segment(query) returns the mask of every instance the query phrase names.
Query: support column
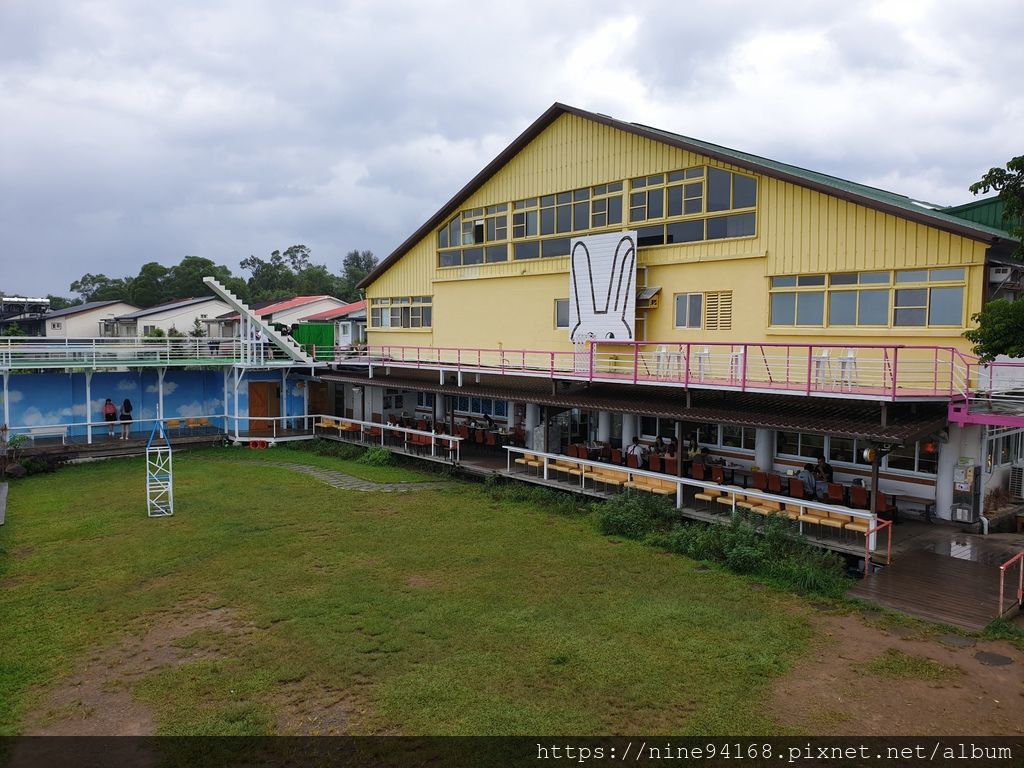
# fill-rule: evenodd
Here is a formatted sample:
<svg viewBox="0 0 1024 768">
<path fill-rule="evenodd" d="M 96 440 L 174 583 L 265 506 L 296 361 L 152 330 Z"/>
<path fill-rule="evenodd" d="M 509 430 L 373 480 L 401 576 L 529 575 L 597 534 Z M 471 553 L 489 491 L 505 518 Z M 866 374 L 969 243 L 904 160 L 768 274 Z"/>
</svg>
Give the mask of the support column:
<svg viewBox="0 0 1024 768">
<path fill-rule="evenodd" d="M 234 370 L 235 375 L 234 392 L 234 430 L 236 441 L 239 439 L 239 425 L 240 421 L 239 414 L 239 390 L 241 382 L 241 370 L 237 366 Z"/>
<path fill-rule="evenodd" d="M 772 470 L 774 459 L 775 437 L 774 430 L 763 428 L 756 428 L 755 437 L 755 444 L 754 463 L 763 471 L 768 472 Z"/>
<path fill-rule="evenodd" d="M 444 403 L 445 398 L 443 394 L 434 394 L 433 419 L 435 423 L 443 423 L 446 417 Z"/>
<path fill-rule="evenodd" d="M 282 418 L 281 420 L 279 429 L 284 430 L 287 425 L 288 409 L 287 411 L 288 394 L 287 369 L 281 369 L 281 406 L 280 410 Z"/>
<path fill-rule="evenodd" d="M 86 409 L 87 429 L 87 444 L 91 445 L 93 441 L 92 436 L 92 423 L 91 400 L 91 385 L 92 371 L 85 371 L 85 378 Z"/>
<path fill-rule="evenodd" d="M 526 447 L 536 450 L 540 450 L 535 444 L 534 434 L 540 423 L 540 406 L 532 403 L 526 403 L 525 428 L 525 439 Z"/>
<path fill-rule="evenodd" d="M 949 424 L 949 441 L 939 443 L 935 492 L 935 513 L 938 518 L 947 520 L 951 519 L 951 512 L 953 492 L 953 472 L 961 454 L 961 447 L 964 437 L 964 431 L 962 427 L 954 424 Z"/>
<path fill-rule="evenodd" d="M 225 433 L 228 433 L 228 392 L 230 369 L 226 366 L 223 370 L 223 399 L 222 403 L 223 409 L 223 429 Z"/>
<path fill-rule="evenodd" d="M 512 430 L 515 426 L 514 422 L 516 402 L 514 401 L 506 401 L 506 425 L 509 430 Z"/>
<path fill-rule="evenodd" d="M 157 416 L 158 419 L 163 420 L 164 416 L 164 402 L 163 397 L 164 391 L 163 384 L 166 371 L 166 368 L 157 368 L 158 384 L 158 393 Z"/>
<path fill-rule="evenodd" d="M 9 387 L 9 371 L 3 371 L 3 424 L 10 427 Z"/>
<path fill-rule="evenodd" d="M 638 434 L 637 429 L 637 416 L 630 414 L 623 414 L 622 419 L 622 446 L 623 452 L 633 442 L 633 438 Z"/>
<path fill-rule="evenodd" d="M 606 443 L 610 442 L 611 437 L 612 415 L 610 412 L 600 411 L 598 414 L 598 434 L 597 438 L 599 442 Z"/>
</svg>

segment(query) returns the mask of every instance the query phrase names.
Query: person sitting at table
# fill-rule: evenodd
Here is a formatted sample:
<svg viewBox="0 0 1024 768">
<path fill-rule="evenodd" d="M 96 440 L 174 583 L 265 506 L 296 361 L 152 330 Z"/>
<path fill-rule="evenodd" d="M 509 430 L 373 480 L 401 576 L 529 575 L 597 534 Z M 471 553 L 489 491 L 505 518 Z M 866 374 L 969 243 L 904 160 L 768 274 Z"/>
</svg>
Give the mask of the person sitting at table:
<svg viewBox="0 0 1024 768">
<path fill-rule="evenodd" d="M 827 463 L 825 459 L 824 454 L 819 452 L 817 455 L 817 463 L 814 469 L 814 475 L 816 483 L 816 493 L 819 498 L 825 498 L 828 494 L 828 484 L 834 482 L 834 474 L 832 466 Z"/>
<path fill-rule="evenodd" d="M 495 424 L 493 420 L 489 414 L 484 414 L 484 418 L 486 429 L 493 430 L 495 426 Z"/>
<path fill-rule="evenodd" d="M 638 468 L 643 468 L 646 463 L 646 459 L 647 451 L 646 447 L 641 444 L 638 437 L 634 436 L 631 444 L 627 447 L 626 451 L 627 455 L 632 455 L 636 457 Z"/>
<path fill-rule="evenodd" d="M 692 460 L 693 464 L 705 464 L 710 463 L 709 451 L 707 447 L 702 447 L 697 449 L 692 456 Z"/>
<path fill-rule="evenodd" d="M 678 454 L 679 446 L 677 439 L 673 436 L 668 444 L 666 448 L 666 455 L 674 458 Z"/>
<path fill-rule="evenodd" d="M 660 456 L 665 454 L 667 450 L 667 445 L 662 437 L 658 436 L 652 449 L 654 453 Z"/>
<path fill-rule="evenodd" d="M 477 429 L 479 425 L 475 417 L 471 417 L 469 420 L 468 425 L 470 429 Z"/>
<path fill-rule="evenodd" d="M 811 498 L 816 497 L 816 482 L 814 474 L 814 465 L 807 463 L 797 474 L 797 478 L 802 482 L 806 495 Z"/>
</svg>

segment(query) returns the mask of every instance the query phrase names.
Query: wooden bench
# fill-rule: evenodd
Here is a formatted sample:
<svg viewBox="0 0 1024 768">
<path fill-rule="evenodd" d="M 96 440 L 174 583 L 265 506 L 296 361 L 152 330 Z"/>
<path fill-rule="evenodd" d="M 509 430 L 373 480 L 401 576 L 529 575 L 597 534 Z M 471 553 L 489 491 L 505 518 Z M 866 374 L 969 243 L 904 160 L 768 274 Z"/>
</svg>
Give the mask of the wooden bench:
<svg viewBox="0 0 1024 768">
<path fill-rule="evenodd" d="M 56 426 L 41 426 L 29 427 L 25 434 L 31 441 L 34 446 L 36 437 L 60 437 L 62 440 L 62 444 L 66 444 L 67 434 L 67 426 L 58 425 Z"/>
<path fill-rule="evenodd" d="M 606 491 L 609 485 L 620 489 L 628 480 L 629 476 L 626 472 L 600 468 L 596 468 L 587 476 L 594 482 L 595 486 L 599 483 L 605 486 Z"/>
<path fill-rule="evenodd" d="M 664 496 L 674 495 L 676 491 L 676 486 L 675 482 L 658 478 L 652 478 L 644 476 L 638 476 L 636 480 L 622 483 L 624 487 Z"/>
</svg>

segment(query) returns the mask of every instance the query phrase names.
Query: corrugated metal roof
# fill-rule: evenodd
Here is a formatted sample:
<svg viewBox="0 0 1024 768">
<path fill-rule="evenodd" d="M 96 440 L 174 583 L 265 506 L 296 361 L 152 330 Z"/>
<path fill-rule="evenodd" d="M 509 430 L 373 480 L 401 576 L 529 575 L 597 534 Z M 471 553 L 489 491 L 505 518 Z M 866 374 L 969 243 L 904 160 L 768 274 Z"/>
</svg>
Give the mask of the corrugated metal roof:
<svg viewBox="0 0 1024 768">
<path fill-rule="evenodd" d="M 495 398 L 562 408 L 575 408 L 662 417 L 692 423 L 716 423 L 864 439 L 883 444 L 901 445 L 938 432 L 947 424 L 945 404 L 919 403 L 907 408 L 888 403 L 886 425 L 882 424 L 880 404 L 870 402 L 782 395 L 775 396 L 701 390 L 691 390 L 689 408 L 684 391 L 673 388 L 598 385 L 553 391 L 551 382 L 484 376 L 479 383 L 466 382 L 460 387 L 454 384 L 439 384 L 436 378 L 418 378 L 414 375 L 382 376 L 376 371 L 371 381 L 361 371 L 337 372 L 321 374 L 322 379 L 358 384 L 423 391 L 438 394 Z"/>
<path fill-rule="evenodd" d="M 947 213 L 954 216 L 1008 232 L 1010 224 L 1004 220 L 1005 202 L 998 197 L 992 197 L 942 209 Z"/>
<path fill-rule="evenodd" d="M 135 312 L 117 316 L 116 320 L 136 319 L 174 309 L 177 309 L 212 301 L 220 302 L 220 300 L 213 296 L 204 296 L 204 297 L 184 299 L 170 302 L 140 310 Z"/>
<path fill-rule="evenodd" d="M 943 212 L 942 208 L 901 195 L 814 171 L 636 123 L 627 122 L 556 102 L 509 145 L 395 250 L 378 264 L 357 286 L 364 289 L 459 208 L 463 202 L 544 130 L 563 114 L 571 114 L 594 122 L 700 154 L 762 174 L 839 197 L 858 204 L 984 242 L 1008 238 L 1005 231 Z"/>
<path fill-rule="evenodd" d="M 97 301 L 89 302 L 46 313 L 45 318 L 47 319 L 59 317 L 64 317 L 89 311 L 121 303 L 128 303 L 118 300 L 108 300 L 104 301 Z"/>
<path fill-rule="evenodd" d="M 362 300 L 343 307 L 327 310 L 301 319 L 302 321 L 317 322 L 315 321 L 335 320 L 347 316 L 365 309 L 367 302 Z"/>
</svg>

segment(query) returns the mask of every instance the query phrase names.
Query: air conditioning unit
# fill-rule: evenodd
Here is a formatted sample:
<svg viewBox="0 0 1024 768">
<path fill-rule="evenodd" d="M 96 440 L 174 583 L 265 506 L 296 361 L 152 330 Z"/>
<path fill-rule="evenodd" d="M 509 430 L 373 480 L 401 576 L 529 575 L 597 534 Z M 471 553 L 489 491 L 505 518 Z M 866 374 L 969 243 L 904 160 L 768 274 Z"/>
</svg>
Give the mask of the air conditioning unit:
<svg viewBox="0 0 1024 768">
<path fill-rule="evenodd" d="M 1010 472 L 1009 487 L 1009 492 L 1012 500 L 1016 502 L 1024 502 L 1024 464 L 1014 464 L 1011 468 Z"/>
<path fill-rule="evenodd" d="M 1001 283 L 1006 281 L 1010 278 L 1011 272 L 1011 267 L 990 267 L 989 272 L 989 283 Z"/>
</svg>

